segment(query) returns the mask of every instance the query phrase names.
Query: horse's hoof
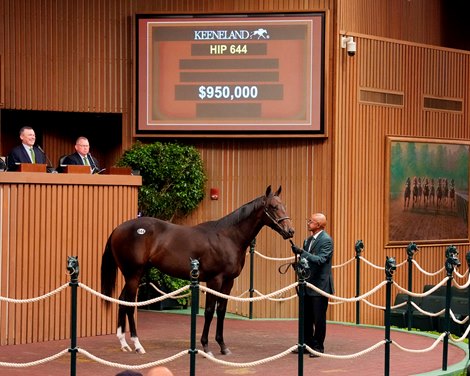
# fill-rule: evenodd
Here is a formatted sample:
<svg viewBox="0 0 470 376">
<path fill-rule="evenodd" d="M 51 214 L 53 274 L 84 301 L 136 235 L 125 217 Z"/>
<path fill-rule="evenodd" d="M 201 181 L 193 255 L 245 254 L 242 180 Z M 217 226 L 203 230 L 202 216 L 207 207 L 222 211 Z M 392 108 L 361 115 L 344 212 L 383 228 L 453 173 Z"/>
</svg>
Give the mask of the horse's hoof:
<svg viewBox="0 0 470 376">
<path fill-rule="evenodd" d="M 143 349 L 145 348 L 136 348 L 135 351 L 137 354 L 144 354 L 147 352 Z"/>
<path fill-rule="evenodd" d="M 223 350 L 221 350 L 221 354 L 224 355 L 230 355 L 232 354 L 231 350 L 230 350 L 227 348 Z"/>
<path fill-rule="evenodd" d="M 207 351 L 206 354 L 209 358 L 210 357 L 214 358 L 214 353 L 213 355 L 212 351 Z"/>
<path fill-rule="evenodd" d="M 121 346 L 121 351 L 126 352 L 132 352 L 132 349 L 128 346 L 127 345 L 122 347 Z"/>
</svg>

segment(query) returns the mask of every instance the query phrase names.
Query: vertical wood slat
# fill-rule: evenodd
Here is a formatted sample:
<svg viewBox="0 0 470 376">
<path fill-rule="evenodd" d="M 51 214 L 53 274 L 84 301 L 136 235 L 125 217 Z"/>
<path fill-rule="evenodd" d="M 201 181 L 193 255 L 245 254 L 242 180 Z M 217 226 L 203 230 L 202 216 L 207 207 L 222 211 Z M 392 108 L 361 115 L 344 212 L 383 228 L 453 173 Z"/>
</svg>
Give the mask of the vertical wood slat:
<svg viewBox="0 0 470 376">
<path fill-rule="evenodd" d="M 137 185 L 113 184 L 113 177 L 104 177 L 109 183 L 102 185 L 83 185 L 78 181 L 72 184 L 54 184 L 43 180 L 36 183 L 26 183 L 8 182 L 8 178 L 17 173 L 10 173 L 3 176 L 0 186 L 1 243 L 0 254 L 1 263 L 0 290 L 2 296 L 20 299 L 37 297 L 53 290 L 69 281 L 65 271 L 67 256 L 78 256 L 81 267 L 80 282 L 96 290 L 100 290 L 100 273 L 101 257 L 107 237 L 118 224 L 137 215 Z M 20 304 L 0 302 L 0 344 L 19 344 L 64 339 L 69 337 L 70 304 L 69 289 L 39 302 Z M 80 337 L 112 333 L 115 329 L 116 307 L 107 312 L 102 306 L 102 300 L 80 289 L 78 302 L 80 310 L 78 332 Z M 34 172 L 29 180 L 35 181 Z M 118 290 L 123 282 L 119 281 Z"/>
</svg>

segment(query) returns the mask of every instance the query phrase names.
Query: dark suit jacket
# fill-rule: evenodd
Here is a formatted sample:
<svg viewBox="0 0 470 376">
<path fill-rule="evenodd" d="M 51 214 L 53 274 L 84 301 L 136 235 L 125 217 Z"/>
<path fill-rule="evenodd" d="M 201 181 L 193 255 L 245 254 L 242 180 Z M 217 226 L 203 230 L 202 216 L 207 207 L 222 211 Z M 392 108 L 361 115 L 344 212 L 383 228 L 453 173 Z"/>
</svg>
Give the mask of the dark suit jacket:
<svg viewBox="0 0 470 376">
<path fill-rule="evenodd" d="M 78 152 L 73 153 L 73 154 L 66 156 L 62 162 L 63 165 L 84 165 L 82 157 L 78 154 Z M 91 167 L 92 168 L 94 168 L 94 171 L 99 171 L 100 169 L 99 165 L 96 159 L 94 158 L 89 154 L 86 156 Z"/>
<path fill-rule="evenodd" d="M 313 236 L 311 236 L 304 241 L 302 254 L 300 256 L 305 258 L 308 262 L 310 270 L 310 276 L 306 281 L 326 292 L 332 294 L 334 293 L 334 289 L 332 273 L 332 259 L 334 246 L 332 238 L 324 231 L 322 231 L 314 242 L 309 252 L 308 252 L 310 244 L 313 240 Z M 306 289 L 306 294 L 312 296 L 317 296 L 322 295 L 309 288 Z"/>
<path fill-rule="evenodd" d="M 18 167 L 15 163 L 31 163 L 30 157 L 25 149 L 23 145 L 19 145 L 11 150 L 11 151 L 7 158 L 8 171 L 16 171 Z M 33 146 L 34 154 L 35 152 L 36 163 L 41 164 L 47 164 L 47 160 L 45 155 L 37 146 Z"/>
</svg>

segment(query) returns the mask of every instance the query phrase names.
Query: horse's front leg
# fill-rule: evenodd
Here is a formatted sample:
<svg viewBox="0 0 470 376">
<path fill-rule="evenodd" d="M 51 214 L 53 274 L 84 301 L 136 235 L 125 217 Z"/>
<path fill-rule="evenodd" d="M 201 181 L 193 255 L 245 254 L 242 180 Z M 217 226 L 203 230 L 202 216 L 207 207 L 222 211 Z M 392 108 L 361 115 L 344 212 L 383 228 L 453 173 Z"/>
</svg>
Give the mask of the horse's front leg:
<svg viewBox="0 0 470 376">
<path fill-rule="evenodd" d="M 216 310 L 217 314 L 217 319 L 216 336 L 215 338 L 220 347 L 220 350 L 223 355 L 230 355 L 231 352 L 224 342 L 223 331 L 224 333 L 224 322 L 226 313 L 227 305 L 227 299 L 221 298 L 217 298 L 217 306 Z M 223 294 L 229 295 L 231 290 L 233 286 L 234 280 L 230 280 L 229 282 L 225 282 L 221 290 Z"/>
<path fill-rule="evenodd" d="M 230 349 L 225 345 L 223 336 L 224 328 L 224 321 L 226 313 L 227 305 L 227 299 L 218 298 L 217 303 L 217 319 L 216 336 L 215 338 L 220 347 L 221 354 L 226 355 L 230 355 L 231 353 Z"/>
<path fill-rule="evenodd" d="M 206 294 L 206 300 L 204 316 L 204 325 L 201 337 L 201 343 L 203 347 L 203 351 L 209 355 L 213 357 L 213 353 L 209 350 L 208 343 L 208 339 L 210 327 L 214 314 L 216 301 L 215 296 L 211 294 Z"/>
</svg>

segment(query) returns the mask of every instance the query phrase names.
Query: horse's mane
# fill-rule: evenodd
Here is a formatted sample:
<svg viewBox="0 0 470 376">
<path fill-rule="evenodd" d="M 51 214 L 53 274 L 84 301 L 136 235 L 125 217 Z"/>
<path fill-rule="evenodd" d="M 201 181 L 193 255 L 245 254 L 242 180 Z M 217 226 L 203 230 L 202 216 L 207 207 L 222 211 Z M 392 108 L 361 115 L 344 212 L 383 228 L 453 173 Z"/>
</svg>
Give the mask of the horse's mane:
<svg viewBox="0 0 470 376">
<path fill-rule="evenodd" d="M 260 207 L 263 206 L 263 200 L 264 196 L 260 196 L 245 204 L 240 207 L 229 214 L 217 220 L 210 221 L 200 224 L 200 226 L 208 226 L 216 228 L 225 227 L 229 227 L 238 223 L 246 219 L 255 211 Z"/>
</svg>

